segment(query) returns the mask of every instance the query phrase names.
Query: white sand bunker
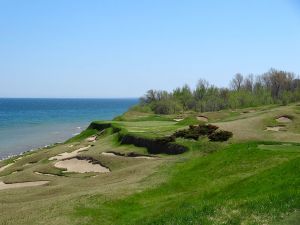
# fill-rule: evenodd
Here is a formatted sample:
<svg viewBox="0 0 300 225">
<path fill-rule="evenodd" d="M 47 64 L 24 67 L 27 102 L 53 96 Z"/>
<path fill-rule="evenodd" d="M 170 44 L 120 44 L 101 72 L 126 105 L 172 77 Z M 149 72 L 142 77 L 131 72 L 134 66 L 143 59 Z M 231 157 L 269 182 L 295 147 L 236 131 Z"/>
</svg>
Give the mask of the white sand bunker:
<svg viewBox="0 0 300 225">
<path fill-rule="evenodd" d="M 286 116 L 281 116 L 282 117 L 278 117 L 276 120 L 277 122 L 284 123 L 289 123 L 293 121 L 288 117 Z"/>
<path fill-rule="evenodd" d="M 197 116 L 197 118 L 196 116 L 197 120 L 204 122 L 208 122 L 208 118 L 204 116 Z"/>
<path fill-rule="evenodd" d="M 86 141 L 91 142 L 96 142 L 96 140 L 97 136 L 93 135 L 93 136 L 86 138 Z"/>
<path fill-rule="evenodd" d="M 31 182 L 15 183 L 9 184 L 3 183 L 1 180 L 0 182 L 0 190 L 16 188 L 31 187 L 44 185 L 48 183 L 50 182 L 48 181 L 39 181 Z"/>
<path fill-rule="evenodd" d="M 9 164 L 8 164 L 0 168 L 0 172 L 1 172 L 13 165 L 15 163 L 11 163 Z"/>
<path fill-rule="evenodd" d="M 182 118 L 178 118 L 174 119 L 175 122 L 179 122 L 183 120 Z"/>
<path fill-rule="evenodd" d="M 70 158 L 76 157 L 80 152 L 88 150 L 91 146 L 89 145 L 90 146 L 79 148 L 79 149 L 69 153 L 70 152 L 65 152 L 53 157 L 49 158 L 49 160 L 62 160 Z"/>
<path fill-rule="evenodd" d="M 126 154 L 111 152 L 102 152 L 101 154 L 106 156 L 117 157 L 115 156 L 124 157 L 139 159 L 154 159 L 155 157 L 148 156 L 144 155 L 135 155 L 137 154 L 130 153 L 126 155 Z"/>
<path fill-rule="evenodd" d="M 278 132 L 282 130 L 284 128 L 281 126 L 275 126 L 273 127 L 266 127 L 266 130 L 269 131 L 273 131 Z"/>
<path fill-rule="evenodd" d="M 91 162 L 92 161 L 87 159 L 83 159 L 71 158 L 73 159 L 69 159 L 57 162 L 54 167 L 67 169 L 66 173 L 67 172 L 86 173 L 91 172 L 106 173 L 110 172 L 110 170 L 102 165 Z"/>
</svg>

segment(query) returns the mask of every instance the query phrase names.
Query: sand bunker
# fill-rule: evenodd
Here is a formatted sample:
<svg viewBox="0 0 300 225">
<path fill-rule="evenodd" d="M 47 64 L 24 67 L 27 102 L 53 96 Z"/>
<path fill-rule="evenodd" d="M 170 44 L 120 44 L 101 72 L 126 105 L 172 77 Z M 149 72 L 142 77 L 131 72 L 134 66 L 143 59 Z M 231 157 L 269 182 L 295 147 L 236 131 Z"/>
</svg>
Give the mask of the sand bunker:
<svg viewBox="0 0 300 225">
<path fill-rule="evenodd" d="M 1 181 L 0 182 L 0 190 L 16 188 L 31 187 L 44 185 L 48 183 L 50 182 L 48 181 L 42 181 L 28 182 L 18 183 L 6 184 Z"/>
<path fill-rule="evenodd" d="M 196 116 L 197 120 L 204 122 L 208 122 L 208 118 L 204 116 L 197 116 L 197 118 Z"/>
<path fill-rule="evenodd" d="M 92 136 L 88 138 L 86 138 L 86 141 L 91 142 L 95 142 L 97 137 L 98 136 Z"/>
<path fill-rule="evenodd" d="M 126 155 L 126 154 L 119 153 L 113 152 L 105 152 L 101 153 L 102 155 L 114 157 L 118 156 L 121 157 L 125 157 L 139 159 L 153 159 L 154 157 L 143 155 L 139 155 L 135 153 L 130 153 Z"/>
<path fill-rule="evenodd" d="M 269 131 L 273 131 L 278 132 L 282 130 L 284 128 L 281 126 L 275 126 L 273 127 L 266 127 L 266 130 Z"/>
<path fill-rule="evenodd" d="M 91 160 L 85 159 L 71 158 L 73 159 L 69 159 L 57 162 L 54 167 L 67 169 L 66 173 L 67 172 L 86 173 L 91 172 L 106 173 L 110 172 L 110 170 L 102 165 L 91 162 Z"/>
<path fill-rule="evenodd" d="M 91 146 L 89 145 L 90 146 L 79 148 L 79 149 L 69 153 L 70 152 L 65 152 L 53 157 L 49 158 L 49 160 L 64 160 L 70 158 L 76 157 L 80 152 L 88 150 Z"/>
<path fill-rule="evenodd" d="M 278 117 L 276 120 L 277 122 L 284 123 L 288 123 L 293 121 L 289 118 L 284 116 L 280 116 L 282 117 Z"/>
<path fill-rule="evenodd" d="M 175 122 L 179 122 L 183 120 L 182 118 L 178 118 L 174 119 Z"/>
<path fill-rule="evenodd" d="M 7 165 L 0 168 L 0 172 L 4 171 L 5 169 L 13 165 L 15 163 L 9 163 L 11 164 L 7 164 Z"/>
</svg>

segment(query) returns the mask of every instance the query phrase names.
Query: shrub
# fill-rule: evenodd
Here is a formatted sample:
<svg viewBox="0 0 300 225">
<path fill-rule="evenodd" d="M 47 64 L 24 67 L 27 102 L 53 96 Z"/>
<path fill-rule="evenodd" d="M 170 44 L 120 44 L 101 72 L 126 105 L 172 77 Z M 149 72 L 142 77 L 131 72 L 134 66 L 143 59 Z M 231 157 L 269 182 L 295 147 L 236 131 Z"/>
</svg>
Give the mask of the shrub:
<svg viewBox="0 0 300 225">
<path fill-rule="evenodd" d="M 210 134 L 208 137 L 210 140 L 211 141 L 215 141 L 213 142 L 219 141 L 221 142 L 226 141 L 233 136 L 233 133 L 228 131 L 226 131 L 220 130 L 222 131 L 217 131 Z"/>
<path fill-rule="evenodd" d="M 121 144 L 132 144 L 138 147 L 143 147 L 147 148 L 147 151 L 152 154 L 161 154 L 161 153 L 174 155 L 176 154 L 180 154 L 188 150 L 187 149 L 187 148 L 171 141 L 175 140 L 173 136 L 169 137 L 158 138 L 154 139 L 150 139 L 142 137 L 138 137 L 130 134 L 126 134 L 126 135 L 120 137 Z"/>
<path fill-rule="evenodd" d="M 216 131 L 218 128 L 219 127 L 209 124 L 207 125 L 200 125 L 196 126 L 192 125 L 189 126 L 189 129 L 181 130 L 175 132 L 173 136 L 176 137 L 180 137 L 188 139 L 192 139 L 197 140 L 200 136 L 204 136 L 209 135 Z"/>
</svg>

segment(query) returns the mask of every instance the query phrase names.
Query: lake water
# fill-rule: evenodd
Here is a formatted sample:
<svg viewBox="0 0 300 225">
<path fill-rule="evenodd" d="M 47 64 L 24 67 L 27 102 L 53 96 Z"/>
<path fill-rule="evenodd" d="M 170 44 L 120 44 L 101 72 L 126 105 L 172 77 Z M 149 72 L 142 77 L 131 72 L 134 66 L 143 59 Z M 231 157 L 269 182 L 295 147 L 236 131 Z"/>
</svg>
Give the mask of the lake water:
<svg viewBox="0 0 300 225">
<path fill-rule="evenodd" d="M 91 121 L 96 120 L 109 120 L 127 111 L 132 106 L 138 103 L 138 99 L 10 99 L 0 98 L 0 159 L 11 155 L 18 154 L 25 151 L 51 144 L 57 142 L 62 142 L 79 133 L 88 126 Z"/>
</svg>

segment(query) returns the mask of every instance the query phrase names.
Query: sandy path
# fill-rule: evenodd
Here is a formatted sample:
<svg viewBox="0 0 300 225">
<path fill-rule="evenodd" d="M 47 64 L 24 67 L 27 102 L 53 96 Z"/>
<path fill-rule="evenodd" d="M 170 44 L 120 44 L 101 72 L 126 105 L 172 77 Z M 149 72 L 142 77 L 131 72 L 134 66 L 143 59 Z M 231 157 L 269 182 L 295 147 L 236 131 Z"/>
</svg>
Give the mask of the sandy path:
<svg viewBox="0 0 300 225">
<path fill-rule="evenodd" d="M 55 167 L 59 168 L 63 168 L 67 169 L 67 172 L 72 172 L 83 173 L 92 172 L 107 173 L 111 171 L 108 168 L 104 167 L 99 164 L 94 164 L 92 163 L 88 160 L 82 160 L 75 158 L 71 158 L 73 159 L 69 159 L 57 162 L 56 164 L 55 162 Z"/>
<path fill-rule="evenodd" d="M 88 150 L 91 146 L 89 145 L 90 146 L 80 148 L 72 152 L 65 152 L 57 155 L 53 157 L 49 158 L 49 160 L 64 160 L 69 158 L 76 157 L 80 152 Z"/>
<path fill-rule="evenodd" d="M 13 165 L 15 163 L 9 163 L 11 164 L 7 164 L 7 165 L 0 168 L 0 172 L 4 171 L 5 169 Z"/>
<path fill-rule="evenodd" d="M 39 186 L 49 183 L 49 181 L 40 181 L 30 182 L 18 183 L 6 184 L 1 181 L 0 182 L 0 190 L 2 190 L 16 188 L 30 187 Z"/>
</svg>

